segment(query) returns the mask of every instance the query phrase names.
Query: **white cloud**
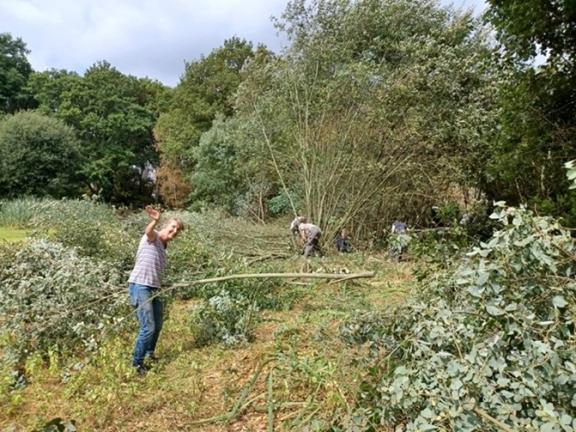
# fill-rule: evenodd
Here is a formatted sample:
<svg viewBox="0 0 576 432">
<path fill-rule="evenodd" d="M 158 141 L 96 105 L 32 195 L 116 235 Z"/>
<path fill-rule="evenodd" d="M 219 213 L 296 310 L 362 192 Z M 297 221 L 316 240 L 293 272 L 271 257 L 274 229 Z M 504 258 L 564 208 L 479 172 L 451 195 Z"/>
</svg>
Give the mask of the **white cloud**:
<svg viewBox="0 0 576 432">
<path fill-rule="evenodd" d="M 51 68 L 73 70 L 82 73 L 96 61 L 107 60 L 124 73 L 155 78 L 169 85 L 175 85 L 184 71 L 184 63 L 208 54 L 211 50 L 222 45 L 224 39 L 234 36 L 242 37 L 254 43 L 264 43 L 272 49 L 277 51 L 283 43 L 277 35 L 270 19 L 271 15 L 280 16 L 288 0 L 35 0 L 0 0 L 0 29 L 24 40 L 31 51 L 29 58 L 34 70 L 46 70 Z M 456 6 L 473 6 L 477 11 L 484 8 L 484 0 L 453 0 Z M 442 0 L 442 4 L 449 4 L 451 0 Z"/>
<path fill-rule="evenodd" d="M 35 70 L 43 70 L 51 68 L 74 70 L 82 73 L 91 65 L 100 60 L 106 60 L 125 73 L 155 78 L 174 86 L 184 70 L 184 62 L 193 60 L 221 45 L 225 39 L 236 35 L 256 43 L 262 42 L 276 50 L 281 44 L 270 20 L 270 15 L 280 15 L 285 6 L 285 0 L 214 0 L 208 1 L 188 0 L 0 0 L 0 28 L 11 33 L 15 37 L 21 37 L 31 51 L 29 58 Z"/>
</svg>

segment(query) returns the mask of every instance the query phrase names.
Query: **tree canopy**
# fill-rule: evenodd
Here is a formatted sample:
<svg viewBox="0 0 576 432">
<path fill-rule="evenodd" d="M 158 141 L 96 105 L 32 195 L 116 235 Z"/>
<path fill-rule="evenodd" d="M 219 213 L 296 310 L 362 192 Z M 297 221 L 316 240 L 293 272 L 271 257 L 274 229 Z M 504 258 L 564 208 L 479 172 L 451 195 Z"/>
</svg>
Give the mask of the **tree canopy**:
<svg viewBox="0 0 576 432">
<path fill-rule="evenodd" d="M 0 33 L 0 112 L 12 113 L 20 109 L 27 108 L 30 103 L 30 96 L 26 91 L 26 85 L 28 78 L 32 72 L 32 68 L 27 58 L 28 50 L 25 43 L 19 38 L 13 38 L 11 34 L 7 33 Z"/>
<path fill-rule="evenodd" d="M 183 173 L 186 182 L 190 182 L 190 176 L 197 159 L 195 153 L 202 134 L 210 129 L 217 114 L 228 116 L 233 114 L 234 97 L 237 88 L 241 81 L 241 71 L 246 61 L 255 54 L 251 43 L 241 39 L 234 37 L 224 41 L 223 46 L 214 50 L 207 56 L 187 64 L 180 82 L 175 89 L 169 109 L 160 116 L 155 130 L 159 143 L 158 147 L 163 163 L 175 167 L 170 173 Z"/>
<path fill-rule="evenodd" d="M 94 64 L 83 76 L 65 71 L 51 71 L 33 74 L 29 84 L 39 104 L 39 109 L 62 120 L 76 130 L 81 141 L 84 162 L 82 170 L 92 194 L 97 194 L 109 202 L 126 202 L 150 199 L 153 186 L 150 169 L 158 160 L 152 131 L 162 106 L 168 96 L 166 88 L 159 83 L 146 79 L 141 79 L 123 74 L 106 62 Z"/>
<path fill-rule="evenodd" d="M 497 31 L 500 49 L 494 57 L 496 62 L 509 69 L 510 74 L 500 87 L 498 124 L 499 132 L 495 134 L 489 147 L 487 165 L 480 186 L 491 199 L 505 199 L 511 204 L 528 203 L 540 212 L 564 217 L 566 223 L 572 225 L 576 224 L 576 197 L 569 191 L 563 163 L 576 158 L 576 126 L 576 93 L 573 84 L 576 78 L 576 4 L 570 0 L 547 1 L 538 0 L 518 1 L 488 0 L 489 7 L 486 15 Z"/>
<path fill-rule="evenodd" d="M 0 196 L 7 197 L 16 197 L 24 195 L 63 197 L 74 197 L 80 195 L 82 178 L 80 174 L 82 159 L 80 149 L 80 144 L 73 129 L 60 120 L 31 111 L 24 111 L 10 115 L 0 122 Z"/>
</svg>

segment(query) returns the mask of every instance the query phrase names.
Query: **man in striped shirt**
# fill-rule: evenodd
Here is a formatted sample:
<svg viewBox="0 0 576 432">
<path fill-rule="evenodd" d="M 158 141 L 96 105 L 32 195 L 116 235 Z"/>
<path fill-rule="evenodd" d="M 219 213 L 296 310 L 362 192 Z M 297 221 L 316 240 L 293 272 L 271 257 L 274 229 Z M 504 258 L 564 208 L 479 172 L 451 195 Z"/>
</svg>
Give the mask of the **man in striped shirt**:
<svg viewBox="0 0 576 432">
<path fill-rule="evenodd" d="M 144 374 L 148 369 L 144 366 L 145 356 L 155 360 L 154 353 L 163 321 L 163 308 L 161 300 L 158 296 L 161 285 L 162 274 L 167 264 L 166 248 L 168 243 L 176 237 L 184 228 L 183 221 L 174 218 L 167 221 L 159 231 L 155 230 L 160 218 L 160 211 L 148 206 L 145 210 L 150 220 L 140 241 L 134 267 L 129 278 L 129 292 L 132 306 L 135 307 L 140 326 L 140 330 L 136 340 L 132 362 L 138 373 Z"/>
</svg>

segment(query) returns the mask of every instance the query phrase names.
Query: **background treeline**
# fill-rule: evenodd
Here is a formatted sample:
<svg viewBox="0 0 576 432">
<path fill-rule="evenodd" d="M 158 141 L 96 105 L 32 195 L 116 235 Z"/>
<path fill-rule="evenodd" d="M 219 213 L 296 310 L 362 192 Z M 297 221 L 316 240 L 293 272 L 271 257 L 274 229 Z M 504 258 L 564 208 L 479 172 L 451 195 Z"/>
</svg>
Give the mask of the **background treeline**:
<svg viewBox="0 0 576 432">
<path fill-rule="evenodd" d="M 485 213 L 484 206 L 494 200 L 505 200 L 513 206 L 525 202 L 539 213 L 564 217 L 564 224 L 576 225 L 576 195 L 569 191 L 563 163 L 576 158 L 576 57 L 576 6 L 573 1 L 515 0 L 489 0 L 486 14 L 478 19 L 468 12 L 445 8 L 430 0 L 294 0 L 275 24 L 288 40 L 281 54 L 234 37 L 206 56 L 187 64 L 177 87 L 169 88 L 156 81 L 124 75 L 106 62 L 97 62 L 82 75 L 67 71 L 34 72 L 29 64 L 25 42 L 7 33 L 0 37 L 0 198 L 26 195 L 68 197 L 85 195 L 113 203 L 137 205 L 157 199 L 172 207 L 218 207 L 259 220 L 286 213 L 304 213 L 331 233 L 344 224 L 365 237 L 379 232 L 397 217 L 422 226 L 430 222 L 432 205 L 457 218 L 457 212 L 448 211 L 458 204 L 463 211 Z"/>
</svg>

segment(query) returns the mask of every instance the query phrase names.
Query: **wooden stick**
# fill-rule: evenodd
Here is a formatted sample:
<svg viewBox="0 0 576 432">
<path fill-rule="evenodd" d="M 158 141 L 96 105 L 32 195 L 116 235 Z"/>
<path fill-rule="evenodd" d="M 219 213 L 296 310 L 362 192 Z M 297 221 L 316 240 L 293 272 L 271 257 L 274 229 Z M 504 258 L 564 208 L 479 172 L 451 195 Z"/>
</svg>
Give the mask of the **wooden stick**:
<svg viewBox="0 0 576 432">
<path fill-rule="evenodd" d="M 361 272 L 342 275 L 344 274 L 322 273 L 271 273 L 249 274 L 239 274 L 205 279 L 201 279 L 185 283 L 178 283 L 171 286 L 170 289 L 175 289 L 177 288 L 224 281 L 235 279 L 264 278 L 292 278 L 301 279 L 330 279 L 339 281 L 360 278 L 369 278 L 374 277 L 375 273 L 373 272 Z"/>
<path fill-rule="evenodd" d="M 311 279 L 334 279 L 338 282 L 358 278 L 369 278 L 374 277 L 375 273 L 373 272 L 363 272 L 359 273 L 348 274 L 343 278 L 342 274 L 310 273 L 271 273 L 249 274 L 240 274 L 197 280 L 186 283 L 176 283 L 167 288 L 161 290 L 157 293 L 149 297 L 146 302 L 150 302 L 155 298 L 169 291 L 181 288 L 197 285 L 218 282 L 235 279 L 262 278 L 270 278 Z M 130 313 L 120 318 L 120 322 L 133 315 L 135 311 L 131 311 Z M 144 304 L 140 304 L 137 308 L 141 308 Z"/>
</svg>

